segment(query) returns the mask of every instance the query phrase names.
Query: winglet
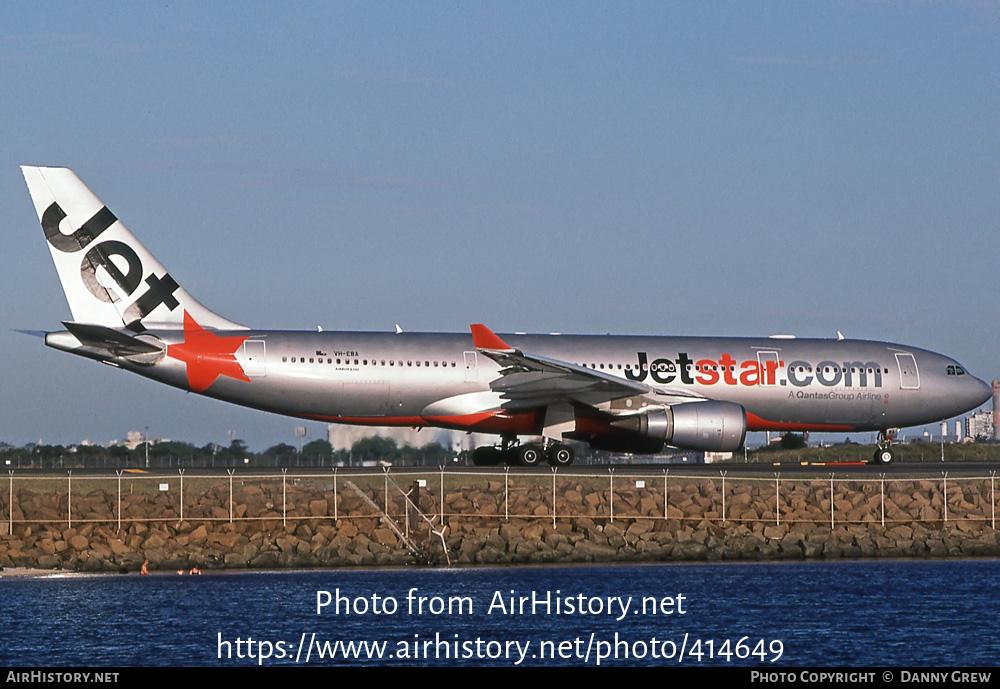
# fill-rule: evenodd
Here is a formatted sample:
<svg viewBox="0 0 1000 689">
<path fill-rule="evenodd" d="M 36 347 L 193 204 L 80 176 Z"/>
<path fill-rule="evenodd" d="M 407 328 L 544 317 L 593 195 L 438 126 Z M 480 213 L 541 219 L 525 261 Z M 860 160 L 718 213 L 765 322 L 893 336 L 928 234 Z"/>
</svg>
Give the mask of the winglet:
<svg viewBox="0 0 1000 689">
<path fill-rule="evenodd" d="M 470 327 L 473 339 L 474 345 L 477 349 L 511 352 L 516 351 L 495 334 L 486 326 L 482 324 L 472 324 Z"/>
</svg>

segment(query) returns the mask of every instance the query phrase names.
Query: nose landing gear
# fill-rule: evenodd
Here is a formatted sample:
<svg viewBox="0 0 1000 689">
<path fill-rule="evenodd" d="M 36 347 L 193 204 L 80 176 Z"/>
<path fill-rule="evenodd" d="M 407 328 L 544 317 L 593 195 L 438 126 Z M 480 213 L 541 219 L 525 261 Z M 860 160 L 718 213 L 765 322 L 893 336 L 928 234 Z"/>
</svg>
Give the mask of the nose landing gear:
<svg viewBox="0 0 1000 689">
<path fill-rule="evenodd" d="M 896 458 L 895 454 L 891 448 L 892 441 L 895 437 L 896 433 L 896 429 L 880 430 L 876 450 L 873 457 L 873 464 L 886 466 L 893 463 Z"/>
</svg>

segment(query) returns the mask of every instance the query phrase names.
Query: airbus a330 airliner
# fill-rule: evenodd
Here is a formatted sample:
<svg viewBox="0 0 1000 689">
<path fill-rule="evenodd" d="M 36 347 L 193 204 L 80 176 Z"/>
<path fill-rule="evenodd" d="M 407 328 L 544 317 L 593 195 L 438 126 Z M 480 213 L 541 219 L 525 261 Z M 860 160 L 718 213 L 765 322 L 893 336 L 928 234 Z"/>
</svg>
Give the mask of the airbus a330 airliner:
<svg viewBox="0 0 1000 689">
<path fill-rule="evenodd" d="M 475 462 L 568 465 L 575 459 L 571 441 L 582 441 L 595 448 L 634 453 L 657 453 L 665 446 L 710 451 L 731 451 L 740 448 L 748 431 L 879 431 L 875 463 L 891 463 L 893 429 L 938 421 L 973 409 L 990 398 L 991 389 L 951 358 L 922 349 L 882 342 L 835 339 L 516 335 L 498 335 L 479 323 L 464 334 L 328 332 L 294 332 L 250 329 L 215 314 L 189 295 L 118 219 L 69 169 L 23 166 L 22 170 L 74 319 L 64 322 L 65 330 L 44 334 L 48 346 L 100 361 L 185 390 L 269 412 L 318 421 L 379 426 L 441 427 L 499 435 L 499 447 L 478 449 Z"/>
</svg>

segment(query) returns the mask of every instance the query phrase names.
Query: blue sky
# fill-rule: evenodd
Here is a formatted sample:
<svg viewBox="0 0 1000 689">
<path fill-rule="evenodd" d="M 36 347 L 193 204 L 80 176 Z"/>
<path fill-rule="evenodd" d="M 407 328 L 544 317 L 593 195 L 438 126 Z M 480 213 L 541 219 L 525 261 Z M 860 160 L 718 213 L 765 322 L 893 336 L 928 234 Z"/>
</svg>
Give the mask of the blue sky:
<svg viewBox="0 0 1000 689">
<path fill-rule="evenodd" d="M 258 449 L 293 438 L 294 421 L 207 400 L 45 348 L 12 328 L 53 329 L 70 316 L 17 165 L 71 166 L 197 299 L 233 320 L 256 327 L 329 329 L 465 331 L 473 321 L 504 331 L 665 334 L 847 336 L 901 342 L 951 354 L 986 381 L 998 376 L 997 226 L 1000 210 L 1000 14 L 996 2 L 542 3 L 6 3 L 0 25 L 0 184 L 7 298 L 0 301 L 0 441 L 104 442 L 148 425 L 152 436 L 227 443 L 230 429 Z M 309 424 L 311 438 L 324 434 L 321 424 Z"/>
</svg>

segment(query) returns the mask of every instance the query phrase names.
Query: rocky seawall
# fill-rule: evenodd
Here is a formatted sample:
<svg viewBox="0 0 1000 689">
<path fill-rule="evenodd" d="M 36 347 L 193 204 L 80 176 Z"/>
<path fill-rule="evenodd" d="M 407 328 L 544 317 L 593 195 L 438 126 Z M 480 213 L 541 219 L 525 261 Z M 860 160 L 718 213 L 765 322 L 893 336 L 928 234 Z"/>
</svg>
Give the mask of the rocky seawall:
<svg viewBox="0 0 1000 689">
<path fill-rule="evenodd" d="M 580 563 L 736 560 L 1000 556 L 1000 536 L 995 528 L 996 503 L 991 479 L 798 480 L 659 477 L 511 476 L 456 475 L 432 472 L 421 475 L 366 476 L 192 478 L 166 477 L 111 479 L 12 479 L 0 502 L 0 566 L 83 571 L 137 571 L 145 559 L 152 570 L 255 568 L 302 568 L 428 564 Z"/>
</svg>

